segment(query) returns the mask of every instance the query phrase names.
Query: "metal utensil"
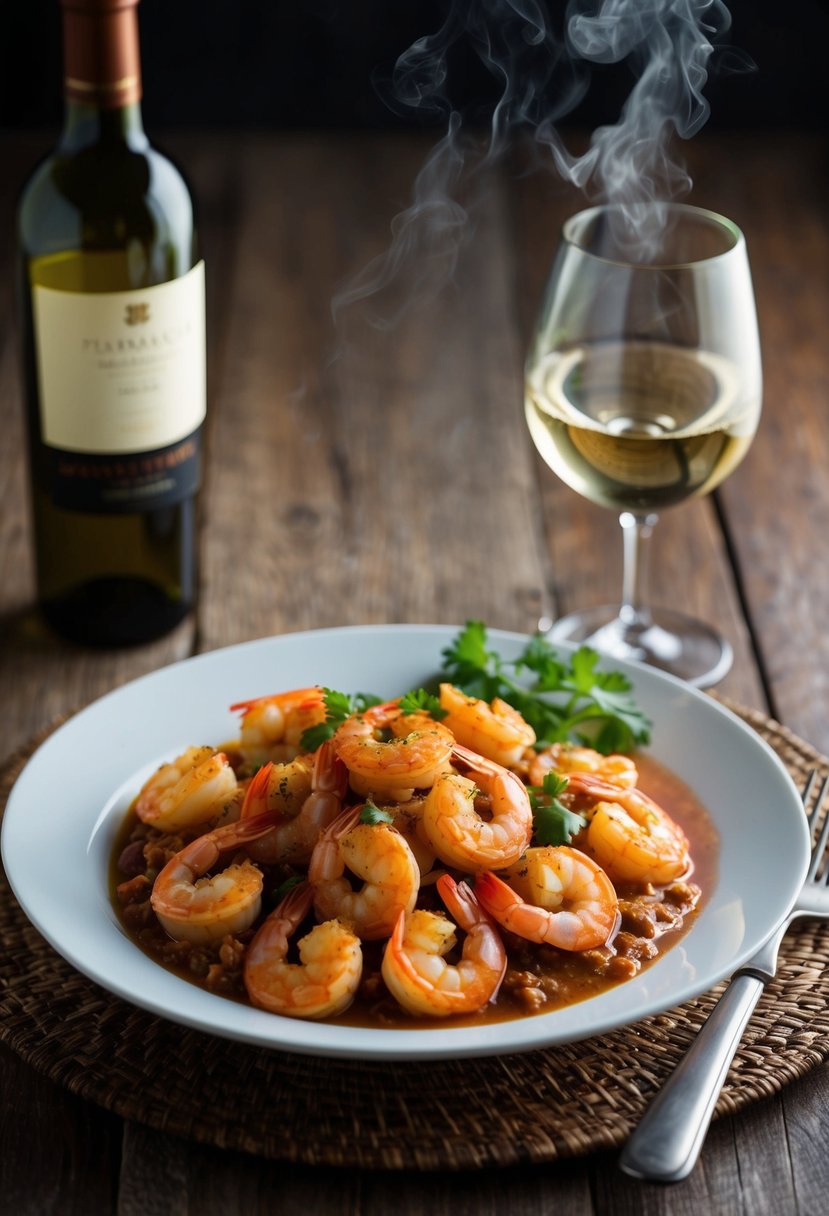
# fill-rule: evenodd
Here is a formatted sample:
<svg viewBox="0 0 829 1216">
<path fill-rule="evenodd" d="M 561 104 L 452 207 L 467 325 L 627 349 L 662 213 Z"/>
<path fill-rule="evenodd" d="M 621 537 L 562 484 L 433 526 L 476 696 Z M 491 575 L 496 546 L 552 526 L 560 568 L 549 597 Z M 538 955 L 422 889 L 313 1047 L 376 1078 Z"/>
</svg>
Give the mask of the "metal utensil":
<svg viewBox="0 0 829 1216">
<path fill-rule="evenodd" d="M 798 917 L 829 917 L 829 858 L 822 870 L 829 840 L 829 810 L 813 852 L 808 873 L 790 914 L 765 945 L 737 972 L 686 1054 L 656 1098 L 651 1103 L 620 1156 L 619 1167 L 634 1178 L 672 1183 L 688 1176 L 697 1161 L 720 1091 L 749 1019 L 767 982 L 774 977 L 780 943 L 791 922 Z M 810 834 L 814 834 L 829 784 L 825 777 L 809 817 Z M 813 770 L 802 793 L 804 808 L 809 803 L 817 777 Z"/>
</svg>

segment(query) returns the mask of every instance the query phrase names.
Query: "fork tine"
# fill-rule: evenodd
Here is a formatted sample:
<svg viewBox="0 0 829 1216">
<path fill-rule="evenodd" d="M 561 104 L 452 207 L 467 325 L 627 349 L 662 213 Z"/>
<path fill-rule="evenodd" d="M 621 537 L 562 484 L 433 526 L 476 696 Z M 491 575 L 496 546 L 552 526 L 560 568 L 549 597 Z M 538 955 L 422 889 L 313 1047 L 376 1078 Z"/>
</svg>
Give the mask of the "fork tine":
<svg viewBox="0 0 829 1216">
<path fill-rule="evenodd" d="M 826 795 L 829 782 L 829 775 L 823 781 L 811 811 L 808 815 L 808 824 L 810 833 L 813 833 L 819 819 L 823 801 Z M 804 807 L 807 807 L 817 779 L 817 770 L 812 770 L 808 779 L 802 795 Z"/>
<path fill-rule="evenodd" d="M 823 860 L 829 840 L 829 816 L 826 817 L 818 843 L 815 848 L 807 877 L 807 881 L 822 881 L 825 885 L 829 886 L 829 867 L 828 865 L 821 879 L 817 878 L 819 868 Z"/>
<path fill-rule="evenodd" d="M 818 840 L 813 849 L 811 861 L 806 881 L 814 881 L 816 877 L 829 841 L 829 814 L 827 814 Z M 808 822 L 811 833 L 816 826 L 824 800 L 829 789 L 829 775 L 824 778 Z M 823 878 L 823 881 L 829 883 L 829 866 Z"/>
</svg>

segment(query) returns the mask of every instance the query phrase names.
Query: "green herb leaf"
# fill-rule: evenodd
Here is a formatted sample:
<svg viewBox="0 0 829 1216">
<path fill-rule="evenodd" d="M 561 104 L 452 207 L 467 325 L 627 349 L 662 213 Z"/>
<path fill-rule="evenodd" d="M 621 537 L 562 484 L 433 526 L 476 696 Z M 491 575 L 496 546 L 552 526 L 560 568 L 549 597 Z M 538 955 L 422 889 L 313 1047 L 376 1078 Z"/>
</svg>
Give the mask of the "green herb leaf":
<svg viewBox="0 0 829 1216">
<path fill-rule="evenodd" d="M 558 774 L 553 770 L 549 770 L 544 776 L 541 787 L 529 787 L 530 791 L 535 794 L 543 796 L 547 794 L 551 799 L 555 799 L 568 788 L 569 778 Z"/>
<path fill-rule="evenodd" d="M 470 620 L 443 653 L 443 674 L 469 695 L 490 701 L 497 695 L 515 707 L 534 728 L 540 749 L 554 742 L 573 741 L 587 744 L 602 752 L 630 751 L 637 745 L 649 743 L 651 723 L 632 698 L 630 681 L 621 672 L 599 670 L 599 653 L 583 645 L 570 656 L 557 652 L 541 634 L 532 637 L 516 660 L 509 662 L 490 649 L 486 627 L 482 622 Z"/>
<path fill-rule="evenodd" d="M 323 688 L 326 715 L 324 721 L 305 730 L 300 739 L 300 749 L 309 752 L 316 751 L 322 743 L 331 738 L 339 726 L 354 714 L 363 713 L 369 707 L 380 703 L 380 699 L 372 694 L 360 693 L 353 696 L 328 688 Z"/>
<path fill-rule="evenodd" d="M 560 777 L 554 772 L 548 772 L 545 776 L 541 787 L 529 787 L 528 791 L 533 812 L 533 838 L 538 845 L 547 845 L 556 846 L 569 844 L 572 839 L 586 824 L 586 819 L 563 806 L 558 797 L 567 787 L 569 779 Z"/>
<path fill-rule="evenodd" d="M 534 686 L 537 691 L 554 691 L 560 688 L 568 673 L 567 664 L 563 661 L 542 636 L 537 634 L 528 643 L 515 665 L 517 671 L 526 670 L 534 673 L 537 677 Z"/>
<path fill-rule="evenodd" d="M 470 695 L 490 700 L 495 696 L 500 685 L 500 671 L 501 661 L 497 652 L 487 649 L 487 632 L 483 621 L 469 620 L 450 646 L 442 651 L 444 675 Z"/>
<path fill-rule="evenodd" d="M 383 810 L 370 801 L 367 801 L 360 811 L 359 822 L 363 824 L 373 825 L 382 824 L 391 824 L 394 820 L 394 816 L 388 811 Z"/>
<path fill-rule="evenodd" d="M 448 711 L 442 708 L 439 698 L 422 688 L 407 693 L 400 699 L 399 707 L 404 714 L 426 713 L 438 722 L 447 716 Z"/>
<path fill-rule="evenodd" d="M 301 875 L 296 875 L 286 879 L 280 886 L 273 890 L 270 897 L 275 906 L 279 904 L 286 895 L 294 888 L 302 883 L 306 879 Z"/>
</svg>

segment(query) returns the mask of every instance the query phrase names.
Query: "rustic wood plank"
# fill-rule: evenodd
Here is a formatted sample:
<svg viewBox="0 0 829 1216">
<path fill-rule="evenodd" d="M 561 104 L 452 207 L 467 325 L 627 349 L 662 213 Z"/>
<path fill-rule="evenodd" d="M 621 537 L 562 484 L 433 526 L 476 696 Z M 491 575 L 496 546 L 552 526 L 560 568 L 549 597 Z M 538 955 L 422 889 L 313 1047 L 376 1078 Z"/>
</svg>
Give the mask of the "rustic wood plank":
<svg viewBox="0 0 829 1216">
<path fill-rule="evenodd" d="M 766 1212 L 774 1214 L 799 1210 L 794 1185 L 784 1109 L 784 1099 L 778 1095 L 766 1101 L 758 1103 L 733 1120 L 733 1129 L 744 1208 L 747 1212 Z"/>
<path fill-rule="evenodd" d="M 694 1172 L 686 1181 L 667 1187 L 635 1182 L 614 1171 L 615 1159 L 597 1159 L 597 1192 L 602 1205 L 607 1198 L 607 1210 L 617 1216 L 654 1216 L 662 1212 L 675 1216 L 696 1212 L 729 1213 L 740 1210 L 755 1216 L 778 1216 L 783 1212 L 818 1213 L 825 1211 L 829 1168 L 823 1148 L 829 1128 L 829 1067 L 825 1063 L 775 1096 L 757 1103 L 736 1116 L 719 1119 L 713 1124 Z"/>
<path fill-rule="evenodd" d="M 11 241 L 0 243 L 0 424 L 5 439 L 0 449 L 0 689 L 4 711 L 4 743 L 8 751 L 21 744 L 55 718 L 96 698 L 116 685 L 193 652 L 195 621 L 186 622 L 168 637 L 150 645 L 117 652 L 92 652 L 60 642 L 42 624 L 32 606 L 33 586 L 28 508 L 26 498 L 23 420 L 15 330 L 8 320 L 12 307 Z M 0 1058 L 0 1081 L 4 1093 L 17 1095 L 13 1109 L 7 1106 L 0 1136 L 0 1151 L 7 1188 L 20 1198 L 20 1212 L 110 1212 L 118 1174 L 121 1121 L 44 1080 L 4 1050 Z M 205 241 L 211 252 L 211 280 L 216 289 L 209 291 L 208 334 L 215 359 L 224 322 L 221 315 L 222 277 L 233 251 L 222 232 L 228 220 L 233 178 L 232 158 L 213 162 L 211 153 L 218 141 L 200 141 L 200 155 L 189 165 L 198 181 Z M 12 160 L 22 180 L 40 141 L 11 140 Z M 0 191 L 0 217 L 11 220 L 10 193 Z M 178 140 L 186 164 L 190 145 Z M 21 1135 L 27 1151 L 18 1151 Z M 8 225 L 3 223 L 4 236 L 10 236 Z"/>
<path fill-rule="evenodd" d="M 0 447 L 0 697 L 3 707 L 4 751 L 12 751 L 59 713 L 107 688 L 103 681 L 83 692 L 85 679 L 79 679 L 73 688 L 63 686 L 64 675 L 73 662 L 53 664 L 51 654 L 58 643 L 32 640 L 30 627 L 32 583 L 23 433 L 13 287 L 13 214 L 18 188 L 47 145 L 42 137 L 4 137 L 0 142 L 5 169 L 5 188 L 0 191 L 0 430 L 5 438 Z M 4 1047 L 0 1051 L 0 1089 L 6 1097 L 0 1123 L 0 1159 L 3 1163 L 3 1196 L 8 1209 L 27 1213 L 107 1211 L 111 1208 L 119 1162 L 120 1120 L 86 1104 L 36 1073 Z M 75 669 L 85 668 L 89 678 L 90 664 L 82 661 Z"/>
<path fill-rule="evenodd" d="M 4 1096 L 0 1125 L 0 1155 L 2 1183 L 1 1211 L 22 1216 L 83 1216 L 112 1211 L 120 1158 L 120 1121 L 41 1077 L 4 1046 L 0 1045 L 0 1090 Z"/>
<path fill-rule="evenodd" d="M 384 141 L 273 141 L 256 136 L 243 142 L 181 141 L 182 157 L 208 204 L 209 226 L 221 247 L 210 254 L 211 280 L 222 257 L 220 310 L 211 318 L 216 472 L 207 494 L 205 623 L 194 644 L 200 649 L 274 630 L 362 620 L 445 619 L 482 614 L 495 625 L 528 629 L 542 606 L 539 590 L 545 580 L 566 606 L 612 596 L 619 582 L 616 525 L 609 513 L 589 519 L 545 485 L 545 522 L 552 538 L 549 559 L 531 511 L 537 473 L 520 424 L 520 349 L 511 315 L 510 254 L 504 243 L 504 193 L 496 193 L 459 275 L 456 292 L 408 315 L 391 334 L 363 328 L 350 317 L 347 348 L 328 366 L 335 337 L 327 324 L 329 302 L 339 280 L 385 246 L 389 216 L 405 199 L 420 148 L 398 157 Z M 779 1106 L 767 1105 L 713 1127 L 698 1171 L 685 1183 L 665 1191 L 622 1179 L 611 1156 L 542 1169 L 463 1175 L 379 1175 L 294 1168 L 192 1145 L 131 1124 L 125 1130 L 119 1213 L 236 1210 L 334 1213 L 403 1207 L 406 1212 L 492 1211 L 573 1213 L 758 1211 L 767 1193 L 789 1210 Z M 21 1101 L 0 1129 L 0 1156 L 26 1211 L 110 1211 L 118 1122 L 38 1078 L 8 1053 L 0 1053 L 0 1082 Z M 20 510 L 19 456 L 10 458 L 0 448 L 0 558 L 5 630 L 0 643 L 0 690 L 4 695 L 9 746 L 79 696 L 87 698 L 161 658 L 144 654 L 88 658 L 25 636 L 27 540 Z M 659 585 L 713 619 L 741 619 L 716 513 L 704 503 L 665 515 Z M 801 684 L 771 662 L 772 643 L 781 627 L 763 618 L 764 595 L 775 595 L 774 562 L 786 562 L 794 521 L 772 527 L 772 503 L 764 505 L 769 529 L 761 546 L 735 490 L 740 469 L 727 485 L 722 509 L 738 553 L 750 611 L 782 713 L 818 686 L 822 676 L 800 661 Z M 782 1100 L 799 1211 L 823 1211 L 827 1094 L 825 1068 L 787 1092 Z M 516 299 L 542 280 L 551 247 L 539 201 L 515 213 L 521 252 Z M 7 434 L 20 447 L 13 351 L 8 341 L 0 351 L 0 408 Z M 747 637 L 733 679 L 722 688 L 745 701 L 764 704 Z M 808 413 L 797 415 L 806 430 L 789 450 L 808 457 L 813 437 Z M 406 450 L 423 451 L 436 472 L 424 480 L 416 463 L 399 461 Z M 585 562 L 585 536 L 602 537 L 602 562 Z M 735 213 L 751 184 L 736 180 L 724 209 Z M 710 187 L 730 154 L 727 142 L 712 161 Z M 786 568 L 814 587 L 814 571 L 791 560 Z M 818 389 L 821 373 L 812 368 L 797 390 Z M 237 158 L 244 208 L 233 212 Z M 496 470 L 496 491 L 479 481 L 482 467 Z M 752 472 L 749 501 L 765 496 Z M 775 245 L 769 282 L 786 250 Z M 824 247 L 813 231 L 808 245 L 816 257 Z M 772 201 L 761 225 L 773 233 Z M 689 571 L 701 571 L 701 587 L 689 586 Z M 49 1138 L 49 1123 L 56 1116 L 62 1135 Z M 822 506 L 822 493 L 810 488 L 805 498 Z M 307 452 L 300 466 L 285 454 Z M 766 289 L 766 309 L 779 307 Z"/>
<path fill-rule="evenodd" d="M 741 1186 L 731 1120 L 725 1119 L 714 1124 L 695 1170 L 686 1180 L 669 1186 L 638 1181 L 624 1175 L 616 1168 L 616 1158 L 604 1156 L 596 1159 L 594 1165 L 594 1189 L 597 1212 L 614 1216 L 696 1216 L 703 1212 L 708 1216 L 731 1216 L 741 1210 Z"/>
<path fill-rule="evenodd" d="M 786 1135 L 786 1149 L 790 1164 L 796 1201 L 796 1209 L 800 1216 L 820 1216 L 826 1209 L 829 1192 L 829 1163 L 825 1147 L 829 1141 L 829 1064 L 823 1063 L 805 1078 L 783 1091 L 782 1098 Z"/>
<path fill-rule="evenodd" d="M 323 157 L 312 145 L 249 140 L 244 161 L 248 193 L 231 310 L 229 344 L 237 359 L 227 382 L 219 385 L 218 448 L 223 452 L 208 498 L 204 645 L 211 646 L 273 631 L 356 622 L 483 618 L 493 625 L 531 628 L 538 616 L 541 571 L 533 550 L 532 473 L 520 426 L 519 363 L 503 284 L 509 269 L 499 233 L 498 195 L 479 227 L 474 254 L 460 266 L 458 288 L 411 312 L 387 334 L 350 318 L 347 340 L 332 363 L 328 307 L 339 280 L 361 268 L 385 246 L 393 199 L 404 196 L 422 156 L 422 144 L 414 143 L 401 156 L 387 140 L 329 143 Z M 247 561 L 238 563 L 240 539 Z"/>
<path fill-rule="evenodd" d="M 366 1176 L 360 1191 L 366 1213 L 396 1212 L 401 1216 L 419 1216 L 427 1211 L 432 1216 L 496 1216 L 507 1211 L 513 1216 L 546 1216 L 553 1210 L 557 1216 L 592 1216 L 596 1210 L 591 1193 L 588 1168 L 583 1161 L 561 1163 L 554 1167 L 526 1167 L 456 1173 L 445 1172 L 416 1174 L 406 1172 L 399 1176 L 376 1172 Z"/>
<path fill-rule="evenodd" d="M 231 1152 L 219 1152 L 128 1123 L 117 1210 L 118 1216 L 184 1216 L 192 1212 L 205 1216 L 236 1210 L 265 1216 L 277 1207 L 284 1216 L 301 1216 L 310 1211 L 331 1216 L 359 1212 L 399 1212 L 401 1216 L 411 1216 L 428 1211 L 431 1216 L 486 1216 L 504 1211 L 504 1196 L 509 1196 L 509 1211 L 517 1216 L 545 1216 L 553 1199 L 557 1216 L 593 1216 L 594 1209 L 585 1162 L 565 1162 L 556 1167 L 518 1168 L 464 1172 L 394 1172 L 321 1169 L 260 1160 Z"/>
<path fill-rule="evenodd" d="M 221 1213 L 243 1213 L 247 1216 L 270 1216 L 276 1210 L 283 1216 L 307 1216 L 308 1212 L 339 1216 L 358 1211 L 359 1176 L 353 1172 L 290 1166 L 230 1152 L 222 1152 L 128 1122 L 116 1216 L 217 1216 Z"/>
<path fill-rule="evenodd" d="M 829 600 L 829 545 L 825 526 L 829 515 L 829 410 L 829 358 L 824 333 L 829 307 L 829 229 L 826 223 L 829 166 L 822 137 L 763 134 L 732 142 L 692 145 L 698 199 L 731 215 L 744 228 L 752 265 L 764 353 L 764 411 L 759 433 L 744 463 L 720 489 L 752 623 L 776 715 L 818 747 L 829 751 L 829 725 L 825 711 L 829 687 L 829 643 L 824 606 Z"/>
</svg>

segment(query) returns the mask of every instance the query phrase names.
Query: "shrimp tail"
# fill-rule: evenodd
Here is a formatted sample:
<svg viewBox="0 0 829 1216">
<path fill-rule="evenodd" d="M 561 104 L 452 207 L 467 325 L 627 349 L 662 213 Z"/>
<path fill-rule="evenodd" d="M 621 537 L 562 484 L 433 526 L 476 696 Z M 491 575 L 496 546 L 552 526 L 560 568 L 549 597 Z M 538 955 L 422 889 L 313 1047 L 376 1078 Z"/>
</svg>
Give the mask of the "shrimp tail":
<svg viewBox="0 0 829 1216">
<path fill-rule="evenodd" d="M 492 764 L 479 754 L 460 744 L 456 743 L 452 749 L 452 758 L 460 760 L 465 765 L 473 771 L 488 771 Z"/>
<path fill-rule="evenodd" d="M 270 776 L 274 766 L 272 762 L 267 762 L 258 769 L 247 788 L 240 813 L 240 819 L 245 820 L 267 809 L 267 798 Z"/>
<path fill-rule="evenodd" d="M 312 686 L 280 694 L 265 695 L 234 703 L 229 708 L 231 712 L 237 712 L 248 713 L 252 708 L 272 702 L 289 702 L 300 708 L 320 702 L 324 696 L 321 686 Z"/>
<path fill-rule="evenodd" d="M 466 881 L 457 882 L 449 873 L 444 873 L 437 879 L 436 886 L 443 902 L 452 917 L 465 932 L 469 932 L 483 917 L 492 925 L 492 920 L 473 890 Z"/>
<path fill-rule="evenodd" d="M 506 972 L 508 959 L 499 932 L 497 924 L 466 881 L 457 882 L 450 874 L 442 874 L 437 882 L 438 890 L 445 905 L 456 922 L 476 944 L 478 958 L 491 972 L 493 987 L 488 1002 L 495 1002 Z"/>
<path fill-rule="evenodd" d="M 304 880 L 291 888 L 269 916 L 275 920 L 280 919 L 290 926 L 287 937 L 297 928 L 309 913 L 313 903 L 314 891 L 310 882 Z"/>
<path fill-rule="evenodd" d="M 523 903 L 517 893 L 506 883 L 491 872 L 485 871 L 476 875 L 474 892 L 483 908 L 505 929 L 515 932 L 514 924 L 516 915 L 520 914 L 525 923 L 529 920 L 533 922 L 532 927 L 542 933 L 547 916 L 543 910 Z M 519 936 L 526 937 L 526 932 L 521 932 Z"/>
</svg>

